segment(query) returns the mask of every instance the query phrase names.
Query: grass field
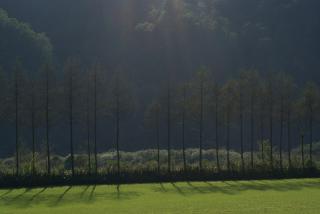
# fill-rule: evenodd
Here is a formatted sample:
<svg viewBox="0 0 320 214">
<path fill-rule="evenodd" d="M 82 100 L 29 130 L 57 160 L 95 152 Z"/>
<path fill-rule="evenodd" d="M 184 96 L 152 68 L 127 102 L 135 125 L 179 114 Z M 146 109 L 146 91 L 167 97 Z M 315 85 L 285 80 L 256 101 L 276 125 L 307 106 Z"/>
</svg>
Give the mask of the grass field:
<svg viewBox="0 0 320 214">
<path fill-rule="evenodd" d="M 190 183 L 186 182 L 176 183 L 126 185 L 116 186 L 88 186 L 45 188 L 0 190 L 0 214 L 7 214 L 31 213 L 80 214 L 133 213 L 145 214 L 150 213 L 222 213 L 288 213 L 292 214 L 313 213 L 320 213 L 320 179 L 294 179 L 292 180 L 281 180 L 269 181 L 265 180 L 257 181 L 238 181 L 216 182 L 196 182 Z"/>
</svg>

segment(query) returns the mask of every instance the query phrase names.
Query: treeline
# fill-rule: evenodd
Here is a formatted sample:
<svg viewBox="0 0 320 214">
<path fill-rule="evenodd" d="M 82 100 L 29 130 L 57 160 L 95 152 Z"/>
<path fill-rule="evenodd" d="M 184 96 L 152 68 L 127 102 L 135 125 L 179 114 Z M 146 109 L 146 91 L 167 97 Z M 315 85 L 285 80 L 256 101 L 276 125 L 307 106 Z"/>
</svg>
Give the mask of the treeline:
<svg viewBox="0 0 320 214">
<path fill-rule="evenodd" d="M 154 169 L 157 173 L 195 170 L 194 166 L 189 166 L 187 162 L 187 139 L 198 145 L 198 164 L 196 168 L 201 171 L 212 169 L 211 165 L 204 161 L 203 152 L 207 148 L 215 150 L 215 172 L 233 171 L 244 172 L 262 166 L 256 155 L 261 157 L 263 166 L 272 170 L 286 170 L 300 167 L 292 159 L 293 142 L 300 142 L 302 168 L 316 168 L 313 151 L 314 131 L 319 113 L 320 93 L 316 83 L 309 82 L 303 88 L 299 87 L 289 75 L 284 73 L 269 73 L 263 76 L 254 70 L 242 70 L 238 76 L 223 83 L 214 78 L 212 72 L 205 68 L 200 68 L 189 81 L 181 81 L 168 78 L 166 85 L 145 109 L 144 126 L 152 136 L 149 146 L 154 149 L 156 165 Z M 112 121 L 112 128 L 103 127 L 105 132 L 112 133 L 116 159 L 112 173 L 121 173 L 121 151 L 127 150 L 120 138 L 126 134 L 121 127 L 134 112 L 138 103 L 134 91 L 134 85 L 122 70 L 109 71 L 97 63 L 85 70 L 77 59 L 69 59 L 65 64 L 62 77 L 50 64 L 44 65 L 38 73 L 25 73 L 21 64 L 17 62 L 12 75 L 2 71 L 0 77 L 1 123 L 14 124 L 15 134 L 15 172 L 17 176 L 27 174 L 35 175 L 41 171 L 36 165 L 37 144 L 44 144 L 46 161 L 46 175 L 56 174 L 52 167 L 55 144 L 60 141 L 51 134 L 52 127 L 61 127 L 63 134 L 68 136 L 67 148 L 70 159 L 70 170 L 65 169 L 64 173 L 69 173 L 73 176 L 80 173 L 75 166 L 75 145 L 84 142 L 87 156 L 85 174 L 99 174 L 98 153 L 98 128 L 100 119 Z M 21 147 L 26 129 L 31 135 L 31 154 L 30 169 L 21 169 Z M 178 138 L 181 152 L 183 166 L 176 167 L 172 164 L 174 144 Z M 234 167 L 234 159 L 230 159 L 230 151 L 239 148 L 240 160 L 238 167 Z M 161 166 L 160 152 L 164 145 L 164 140 L 167 153 L 167 167 Z M 44 136 L 43 142 L 39 140 L 36 133 L 41 129 Z M 244 157 L 247 151 L 250 155 L 248 160 Z M 226 164 L 221 164 L 221 158 L 226 159 Z M 210 141 L 210 147 L 205 143 Z M 134 121 L 137 125 L 141 121 Z M 245 133 L 250 133 L 247 138 Z"/>
</svg>

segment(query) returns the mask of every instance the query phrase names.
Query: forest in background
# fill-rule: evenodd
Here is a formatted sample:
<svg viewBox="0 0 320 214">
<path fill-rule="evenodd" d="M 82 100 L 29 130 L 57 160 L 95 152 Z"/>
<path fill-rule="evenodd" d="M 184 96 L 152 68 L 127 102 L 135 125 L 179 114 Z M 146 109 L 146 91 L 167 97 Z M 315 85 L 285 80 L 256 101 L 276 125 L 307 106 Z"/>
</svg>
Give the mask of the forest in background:
<svg viewBox="0 0 320 214">
<path fill-rule="evenodd" d="M 301 89 L 307 80 L 317 80 L 319 76 L 319 45 L 317 41 L 319 37 L 319 15 L 317 11 L 320 2 L 313 0 L 309 1 L 295 0 L 280 1 L 250 0 L 241 1 L 227 0 L 206 1 L 202 0 L 193 1 L 181 0 L 168 1 L 164 0 L 108 1 L 97 0 L 91 1 L 43 1 L 35 0 L 27 1 L 0 0 L 0 6 L 19 21 L 8 20 L 4 12 L 1 13 L 1 34 L 2 48 L 0 60 L 5 73 L 12 75 L 17 58 L 21 58 L 22 67 L 29 74 L 37 73 L 46 59 L 51 58 L 59 80 L 63 79 L 65 63 L 70 56 L 78 58 L 83 69 L 90 68 L 93 61 L 99 61 L 109 73 L 120 70 L 124 73 L 133 85 L 136 100 L 138 104 L 132 117 L 124 124 L 127 136 L 121 140 L 123 147 L 129 150 L 149 148 L 153 137 L 149 132 L 145 132 L 143 119 L 148 105 L 166 90 L 169 72 L 172 83 L 190 81 L 200 67 L 205 66 L 221 84 L 232 78 L 238 78 L 240 70 L 256 70 L 265 77 L 271 72 L 283 72 L 292 75 Z M 114 147 L 113 124 L 111 118 L 99 124 L 100 130 L 99 150 L 104 151 Z M 0 137 L 10 143 L 1 144 L 1 152 L 3 156 L 13 155 L 14 151 L 14 139 L 9 137 L 14 135 L 14 127 L 4 127 L 5 133 Z M 61 129 L 57 128 L 52 131 L 55 139 L 57 152 L 66 153 L 70 152 L 65 147 L 68 143 L 68 138 L 60 135 Z M 210 127 L 206 130 L 204 147 L 211 148 L 214 144 L 214 137 L 211 132 L 214 122 L 213 118 Z M 14 45 L 18 41 L 14 35 L 21 35 L 21 31 L 26 36 L 21 45 Z M 246 150 L 250 149 L 249 138 L 249 130 L 245 130 Z M 174 147 L 180 147 L 180 139 L 176 136 L 172 143 Z M 197 141 L 191 138 L 188 147 L 197 147 Z M 166 136 L 164 132 L 161 145 L 166 148 Z M 26 135 L 25 141 L 30 145 L 30 136 Z M 275 138 L 279 139 L 279 132 L 275 132 Z M 235 143 L 234 147 L 239 150 L 239 145 Z M 112 73 L 107 79 L 112 80 Z M 293 145 L 298 146 L 298 139 Z M 240 127 L 233 125 L 235 130 Z M 79 151 L 85 150 L 80 146 Z M 250 121 L 246 121 L 247 127 Z M 43 136 L 39 141 L 43 142 Z"/>
</svg>

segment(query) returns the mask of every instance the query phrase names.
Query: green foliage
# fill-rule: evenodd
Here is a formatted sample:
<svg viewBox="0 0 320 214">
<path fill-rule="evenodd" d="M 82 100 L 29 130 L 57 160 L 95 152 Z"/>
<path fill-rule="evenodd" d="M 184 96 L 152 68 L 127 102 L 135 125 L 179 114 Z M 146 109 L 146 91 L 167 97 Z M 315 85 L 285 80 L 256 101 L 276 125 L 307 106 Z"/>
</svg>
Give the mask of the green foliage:
<svg viewBox="0 0 320 214">
<path fill-rule="evenodd" d="M 0 64 L 4 66 L 5 69 L 9 69 L 13 67 L 17 58 L 19 58 L 22 60 L 22 64 L 29 70 L 38 69 L 39 64 L 44 62 L 51 61 L 53 48 L 47 36 L 43 33 L 38 33 L 33 30 L 30 25 L 19 21 L 17 19 L 9 17 L 6 11 L 0 8 L 0 49 L 3 54 L 0 55 Z"/>
</svg>

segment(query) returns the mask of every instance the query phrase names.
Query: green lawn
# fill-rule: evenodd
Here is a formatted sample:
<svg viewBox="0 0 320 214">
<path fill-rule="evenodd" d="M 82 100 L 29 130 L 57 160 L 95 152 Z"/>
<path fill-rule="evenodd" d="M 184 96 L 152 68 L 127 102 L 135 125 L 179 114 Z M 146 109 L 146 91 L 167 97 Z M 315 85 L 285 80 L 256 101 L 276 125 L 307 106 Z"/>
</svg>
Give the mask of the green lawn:
<svg viewBox="0 0 320 214">
<path fill-rule="evenodd" d="M 309 213 L 320 213 L 320 179 L 292 179 L 294 180 L 258 181 L 248 181 L 208 182 L 148 184 L 142 185 L 121 185 L 118 190 L 116 186 L 86 186 L 28 189 L 0 190 L 0 214 L 36 213 L 75 214 L 137 213 L 141 214 L 154 213 L 215 213 L 285 213 L 296 214 Z"/>
</svg>

